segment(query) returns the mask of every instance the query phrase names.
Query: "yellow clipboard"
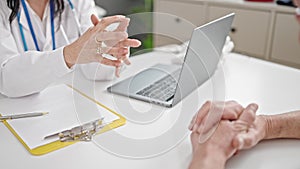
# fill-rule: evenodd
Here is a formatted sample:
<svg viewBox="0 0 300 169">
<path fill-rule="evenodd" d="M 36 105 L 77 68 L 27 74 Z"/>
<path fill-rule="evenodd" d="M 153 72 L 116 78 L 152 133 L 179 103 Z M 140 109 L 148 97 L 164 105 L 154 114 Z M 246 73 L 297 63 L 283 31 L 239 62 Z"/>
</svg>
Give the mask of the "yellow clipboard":
<svg viewBox="0 0 300 169">
<path fill-rule="evenodd" d="M 26 149 L 30 154 L 37 156 L 43 155 L 54 151 L 68 146 L 80 141 L 64 142 L 59 141 L 55 141 L 50 143 L 31 149 L 17 133 L 13 128 L 8 122 L 4 120 L 3 123 L 10 131 L 19 141 Z M 76 89 L 70 85 L 66 85 L 83 96 L 89 100 L 102 107 L 110 112 L 115 115 L 119 117 L 119 119 L 115 120 L 112 122 L 108 124 L 99 132 L 96 134 L 100 134 L 108 131 L 121 126 L 125 124 L 126 123 L 126 119 L 122 116 L 104 105 L 90 97 L 85 94 L 77 89 Z M 1 113 L 0 115 L 1 117 Z"/>
</svg>

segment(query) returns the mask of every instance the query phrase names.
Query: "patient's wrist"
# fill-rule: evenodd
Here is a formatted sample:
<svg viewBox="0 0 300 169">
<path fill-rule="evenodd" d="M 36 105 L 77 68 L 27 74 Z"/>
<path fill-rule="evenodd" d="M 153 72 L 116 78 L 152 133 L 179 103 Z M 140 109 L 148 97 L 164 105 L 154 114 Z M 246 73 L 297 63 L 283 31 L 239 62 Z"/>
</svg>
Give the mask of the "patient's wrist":
<svg viewBox="0 0 300 169">
<path fill-rule="evenodd" d="M 268 128 L 270 128 L 269 123 L 270 117 L 267 115 L 260 115 L 256 117 L 257 123 L 258 127 L 257 125 L 258 131 L 258 137 L 257 135 L 258 142 L 262 140 L 270 138 L 269 137 L 270 132 L 269 134 L 270 129 Z"/>
<path fill-rule="evenodd" d="M 265 115 L 263 116 L 262 116 L 265 121 L 265 126 L 264 124 L 265 132 L 264 139 L 271 139 L 280 138 L 281 129 L 282 128 L 278 126 L 281 124 L 277 122 L 279 121 L 277 121 L 275 116 L 268 115 L 270 116 Z"/>
<path fill-rule="evenodd" d="M 219 169 L 224 168 L 227 159 L 226 157 L 226 153 L 224 152 L 216 146 L 208 144 L 201 144 L 195 151 L 193 155 L 193 157 L 189 167 L 189 169 Z"/>
</svg>

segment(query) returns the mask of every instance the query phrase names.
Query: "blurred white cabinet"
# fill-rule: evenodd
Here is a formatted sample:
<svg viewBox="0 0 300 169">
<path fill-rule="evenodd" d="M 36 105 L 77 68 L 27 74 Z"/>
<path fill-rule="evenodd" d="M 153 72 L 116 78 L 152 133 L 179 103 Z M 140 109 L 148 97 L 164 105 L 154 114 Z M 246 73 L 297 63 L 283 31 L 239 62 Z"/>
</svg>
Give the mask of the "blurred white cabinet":
<svg viewBox="0 0 300 169">
<path fill-rule="evenodd" d="M 192 31 L 195 27 L 205 23 L 205 14 L 204 5 L 200 3 L 194 3 L 176 2 L 172 1 L 156 1 L 155 8 L 156 13 L 154 13 L 154 32 L 156 36 L 154 38 L 156 46 L 167 45 L 165 44 L 181 43 L 190 39 Z"/>
<path fill-rule="evenodd" d="M 235 11 L 236 15 L 230 35 L 235 43 L 235 52 L 236 52 L 263 59 L 295 67 L 300 68 L 300 46 L 298 42 L 299 25 L 297 25 L 294 14 L 295 8 L 279 6 L 274 3 L 269 3 L 247 2 L 240 0 L 200 0 L 154 0 L 154 11 L 160 13 L 167 13 L 172 14 L 168 17 L 158 14 L 154 14 L 154 32 L 160 35 L 154 37 L 154 42 L 155 46 L 159 46 L 174 43 L 179 43 L 189 39 L 192 31 L 194 27 L 210 21 L 224 15 L 225 15 Z"/>
<path fill-rule="evenodd" d="M 266 54 L 267 43 L 268 37 L 268 30 L 269 32 L 271 13 L 264 11 L 258 11 L 243 9 L 213 6 L 209 6 L 208 17 L 209 21 L 213 20 L 217 18 L 225 15 L 229 13 L 234 12 L 236 15 L 232 26 L 232 30 L 230 35 L 235 44 L 235 51 L 249 55 L 255 56 L 263 59 Z"/>
<path fill-rule="evenodd" d="M 277 13 L 276 16 L 276 20 L 274 28 L 273 40 L 272 43 L 271 60 L 293 66 L 298 67 L 299 67 L 300 63 L 300 47 L 299 43 L 300 41 L 298 33 L 300 31 L 300 27 L 296 21 L 295 23 L 295 16 L 293 15 L 281 13 Z"/>
</svg>

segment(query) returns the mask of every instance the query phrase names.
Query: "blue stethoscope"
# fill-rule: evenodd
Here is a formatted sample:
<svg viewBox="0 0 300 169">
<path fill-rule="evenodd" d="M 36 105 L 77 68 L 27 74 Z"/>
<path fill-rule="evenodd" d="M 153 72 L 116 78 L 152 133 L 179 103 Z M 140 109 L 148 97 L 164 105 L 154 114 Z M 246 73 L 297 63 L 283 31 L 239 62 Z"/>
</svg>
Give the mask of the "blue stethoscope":
<svg viewBox="0 0 300 169">
<path fill-rule="evenodd" d="M 37 40 L 33 27 L 31 20 L 25 0 L 21 0 L 22 5 L 24 10 L 27 21 L 32 37 L 33 40 L 37 51 L 40 51 L 40 49 L 38 45 Z M 50 17 L 51 27 L 52 45 L 52 49 L 55 50 L 56 48 L 55 34 L 54 17 L 54 12 L 55 7 L 54 0 L 50 0 Z M 23 27 L 20 22 L 20 12 L 18 12 L 17 16 L 18 20 L 21 37 L 23 42 L 25 52 L 26 51 L 28 51 L 28 47 L 26 42 L 24 33 L 23 28 Z M 82 33 L 80 28 L 80 24 L 78 19 L 73 3 L 72 4 L 71 0 L 68 0 L 69 5 L 74 15 L 77 26 L 79 31 L 79 35 L 83 34 Z"/>
</svg>

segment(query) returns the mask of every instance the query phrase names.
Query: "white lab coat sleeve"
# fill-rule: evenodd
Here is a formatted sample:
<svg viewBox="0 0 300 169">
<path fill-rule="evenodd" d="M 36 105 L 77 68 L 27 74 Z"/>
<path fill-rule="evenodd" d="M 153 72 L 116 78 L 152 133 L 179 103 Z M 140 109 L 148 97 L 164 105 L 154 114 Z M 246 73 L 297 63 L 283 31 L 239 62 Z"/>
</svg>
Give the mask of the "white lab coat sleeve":
<svg viewBox="0 0 300 169">
<path fill-rule="evenodd" d="M 22 53 L 19 53 L 15 40 L 12 35 L 10 29 L 10 24 L 7 15 L 0 11 L 0 49 L 1 53 L 0 58 L 0 93 L 5 95 L 9 97 L 17 97 L 24 96 L 39 92 L 44 89 L 58 78 L 70 72 L 71 71 L 67 66 L 64 60 L 63 53 L 63 47 L 56 50 L 47 52 L 30 51 Z"/>
<path fill-rule="evenodd" d="M 115 67 L 109 66 L 104 65 L 99 63 L 91 63 L 89 64 L 85 64 L 79 65 L 79 66 L 83 73 L 86 78 L 90 80 L 112 80 L 115 76 Z M 89 27 L 93 26 L 90 18 L 93 13 L 97 16 L 95 9 L 95 4 L 94 0 L 76 0 L 78 1 L 74 1 L 74 5 L 77 9 L 79 16 L 79 20 L 81 25 L 81 29 L 84 33 Z M 95 52 L 96 54 L 96 49 Z"/>
</svg>

